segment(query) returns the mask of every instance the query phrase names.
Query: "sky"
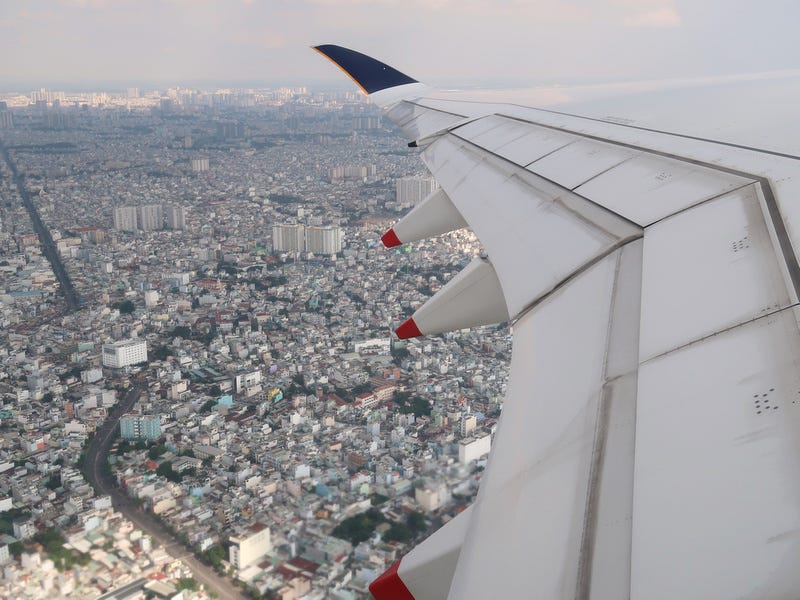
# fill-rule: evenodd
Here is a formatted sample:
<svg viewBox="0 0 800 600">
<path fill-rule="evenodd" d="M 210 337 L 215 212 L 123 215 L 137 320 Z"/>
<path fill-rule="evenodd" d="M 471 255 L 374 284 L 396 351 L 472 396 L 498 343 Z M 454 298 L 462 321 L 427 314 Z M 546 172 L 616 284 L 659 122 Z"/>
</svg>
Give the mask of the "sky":
<svg viewBox="0 0 800 600">
<path fill-rule="evenodd" d="M 112 82 L 126 86 L 148 84 L 311 84 L 343 81 L 333 66 L 308 48 L 313 44 L 336 43 L 370 54 L 415 78 L 437 86 L 490 87 L 585 83 L 694 77 L 800 68 L 796 29 L 800 21 L 800 3 L 795 0 L 331 0 L 0 0 L 0 88 L 75 87 L 83 83 Z"/>
</svg>

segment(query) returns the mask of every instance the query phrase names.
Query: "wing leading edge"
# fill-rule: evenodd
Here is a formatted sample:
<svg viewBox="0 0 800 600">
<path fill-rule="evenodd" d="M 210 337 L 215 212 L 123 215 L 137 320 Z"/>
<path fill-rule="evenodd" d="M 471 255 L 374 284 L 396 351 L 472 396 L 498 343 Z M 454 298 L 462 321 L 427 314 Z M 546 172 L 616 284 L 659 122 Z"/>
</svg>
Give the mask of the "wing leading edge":
<svg viewBox="0 0 800 600">
<path fill-rule="evenodd" d="M 409 213 L 383 239 L 390 246 L 467 225 L 474 230 L 488 254 L 449 282 L 397 330 L 403 338 L 505 320 L 513 322 L 514 340 L 508 394 L 481 489 L 470 511 L 405 556 L 372 590 L 377 599 L 397 597 L 386 591 L 398 584 L 416 600 L 500 597 L 597 598 L 789 598 L 799 589 L 800 529 L 800 333 L 797 316 L 800 269 L 794 249 L 800 241 L 799 157 L 513 105 L 470 103 L 436 98 L 419 82 L 391 79 L 370 95 L 417 145 L 442 190 Z M 356 80 L 375 67 L 358 63 Z"/>
</svg>

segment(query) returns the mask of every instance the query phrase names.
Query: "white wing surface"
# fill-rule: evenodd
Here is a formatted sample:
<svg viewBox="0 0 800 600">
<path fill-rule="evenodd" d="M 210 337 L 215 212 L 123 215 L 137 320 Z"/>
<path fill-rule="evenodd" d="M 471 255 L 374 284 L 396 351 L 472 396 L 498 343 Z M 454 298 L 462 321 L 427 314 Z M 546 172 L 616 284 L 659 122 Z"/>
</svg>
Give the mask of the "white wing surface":
<svg viewBox="0 0 800 600">
<path fill-rule="evenodd" d="M 800 157 L 521 106 L 436 99 L 425 86 L 373 59 L 337 46 L 318 47 L 363 87 L 420 149 L 422 158 L 441 186 L 441 193 L 415 209 L 383 238 L 389 246 L 469 225 L 488 254 L 452 280 L 397 330 L 401 338 L 508 320 L 513 326 L 514 344 L 507 397 L 487 469 L 474 506 L 406 556 L 371 586 L 375 597 L 460 600 L 493 598 L 602 599 L 790 599 L 800 594 L 800 334 L 797 311 L 800 270 L 795 250 L 800 242 Z"/>
</svg>

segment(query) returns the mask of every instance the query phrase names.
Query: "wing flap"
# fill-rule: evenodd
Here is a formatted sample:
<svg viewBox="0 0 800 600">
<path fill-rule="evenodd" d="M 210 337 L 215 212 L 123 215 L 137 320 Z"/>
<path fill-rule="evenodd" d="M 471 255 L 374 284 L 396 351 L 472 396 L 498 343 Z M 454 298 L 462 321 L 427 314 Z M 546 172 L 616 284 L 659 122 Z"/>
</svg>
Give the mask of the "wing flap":
<svg viewBox="0 0 800 600">
<path fill-rule="evenodd" d="M 759 202 L 756 184 L 743 188 L 664 220 L 648 228 L 645 239 L 641 357 L 643 361 L 721 331 L 789 306 L 792 301 L 780 269 L 763 211 Z"/>
<path fill-rule="evenodd" d="M 585 567 L 596 542 L 594 509 L 603 496 L 598 487 L 601 478 L 603 452 L 599 451 L 607 436 L 604 398 L 615 394 L 603 392 L 606 373 L 606 354 L 613 311 L 612 298 L 622 299 L 627 290 L 636 294 L 636 286 L 616 285 L 630 277 L 638 278 L 637 259 L 622 270 L 620 249 L 591 267 L 529 312 L 514 325 L 515 340 L 508 395 L 495 442 L 474 508 L 472 533 L 464 544 L 449 599 L 474 599 L 491 597 L 494 581 L 503 581 L 504 597 L 575 598 L 578 588 L 591 581 L 591 570 Z M 490 580 L 480 581 L 468 575 L 480 569 L 494 574 Z M 620 566 L 628 560 L 625 548 L 616 547 L 613 553 Z M 632 386 L 618 388 L 621 393 L 634 391 Z M 625 315 L 626 320 L 638 319 L 636 312 Z M 634 435 L 629 426 L 626 435 Z"/>
<path fill-rule="evenodd" d="M 676 599 L 787 598 L 796 596 L 800 583 L 800 487 L 796 473 L 800 472 L 800 382 L 797 369 L 800 362 L 800 337 L 793 309 L 786 309 L 642 364 L 639 371 L 634 504 L 631 598 Z"/>
</svg>

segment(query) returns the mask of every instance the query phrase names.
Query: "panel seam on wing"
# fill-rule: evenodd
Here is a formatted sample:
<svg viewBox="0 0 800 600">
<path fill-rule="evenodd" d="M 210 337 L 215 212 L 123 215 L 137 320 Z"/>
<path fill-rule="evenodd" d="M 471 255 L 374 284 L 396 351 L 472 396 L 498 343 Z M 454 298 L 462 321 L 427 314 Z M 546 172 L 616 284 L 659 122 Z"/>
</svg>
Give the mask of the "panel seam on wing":
<svg viewBox="0 0 800 600">
<path fill-rule="evenodd" d="M 531 171 L 527 171 L 523 166 L 497 153 L 482 146 L 475 142 L 450 131 L 449 133 L 455 138 L 464 142 L 496 159 L 512 165 L 530 175 L 538 178 L 546 182 L 578 197 L 597 208 L 617 218 L 634 229 L 641 230 L 642 226 L 622 215 L 574 191 L 554 180 Z"/>
<path fill-rule="evenodd" d="M 572 118 L 624 128 L 670 136 L 688 140 L 704 142 L 744 150 L 756 152 L 793 160 L 800 160 L 800 156 L 791 154 L 728 142 L 651 128 L 601 119 L 587 116 L 538 107 L 533 107 L 515 103 L 494 103 L 495 106 L 500 105 Z M 444 100 L 452 103 L 475 104 L 486 104 L 483 102 L 452 98 Z M 500 113 L 495 113 L 511 119 L 532 124 L 539 124 L 533 121 Z M 424 105 L 418 105 L 425 108 L 429 108 Z M 423 95 L 422 99 L 428 98 Z"/>
<path fill-rule="evenodd" d="M 512 326 L 524 316 L 539 305 L 553 294 L 573 281 L 593 266 L 626 245 L 643 238 L 644 233 L 635 236 L 631 236 L 618 241 L 602 252 L 596 255 L 563 278 L 555 284 L 547 291 L 538 296 L 525 306 L 515 315 L 509 319 L 509 325 Z"/>
<path fill-rule="evenodd" d="M 800 307 L 800 302 L 796 302 L 782 308 L 775 309 L 765 313 L 723 328 L 696 338 L 655 355 L 639 362 L 640 367 L 661 358 L 700 343 L 717 336 L 771 317 L 780 313 Z"/>
<path fill-rule="evenodd" d="M 775 231 L 779 246 L 796 298 L 800 301 L 800 265 L 788 234 L 785 223 L 768 178 L 696 159 L 598 136 L 579 132 L 569 129 L 540 123 L 496 112 L 496 116 L 527 124 L 577 136 L 587 139 L 615 145 L 717 171 L 749 180 L 760 185 L 769 214 L 769 219 Z M 453 134 L 456 137 L 494 156 L 494 153 L 469 140 Z M 625 217 L 587 198 L 586 200 L 629 222 Z M 537 174 L 541 178 L 566 189 L 559 184 Z M 718 143 L 710 140 L 701 140 L 711 144 Z M 502 160 L 516 164 L 503 157 L 497 156 Z M 759 152 L 757 149 L 743 148 L 750 151 Z M 582 198 L 586 198 L 576 192 L 571 192 Z M 642 226 L 634 223 L 637 228 Z"/>
<path fill-rule="evenodd" d="M 739 186 L 724 191 L 699 201 L 696 203 L 685 207 L 670 214 L 656 220 L 643 226 L 645 229 L 661 223 L 691 210 L 702 206 L 710 202 L 721 199 L 725 196 L 739 191 L 751 186 L 755 186 L 759 184 L 759 182 L 755 180 L 750 180 Z"/>
</svg>

